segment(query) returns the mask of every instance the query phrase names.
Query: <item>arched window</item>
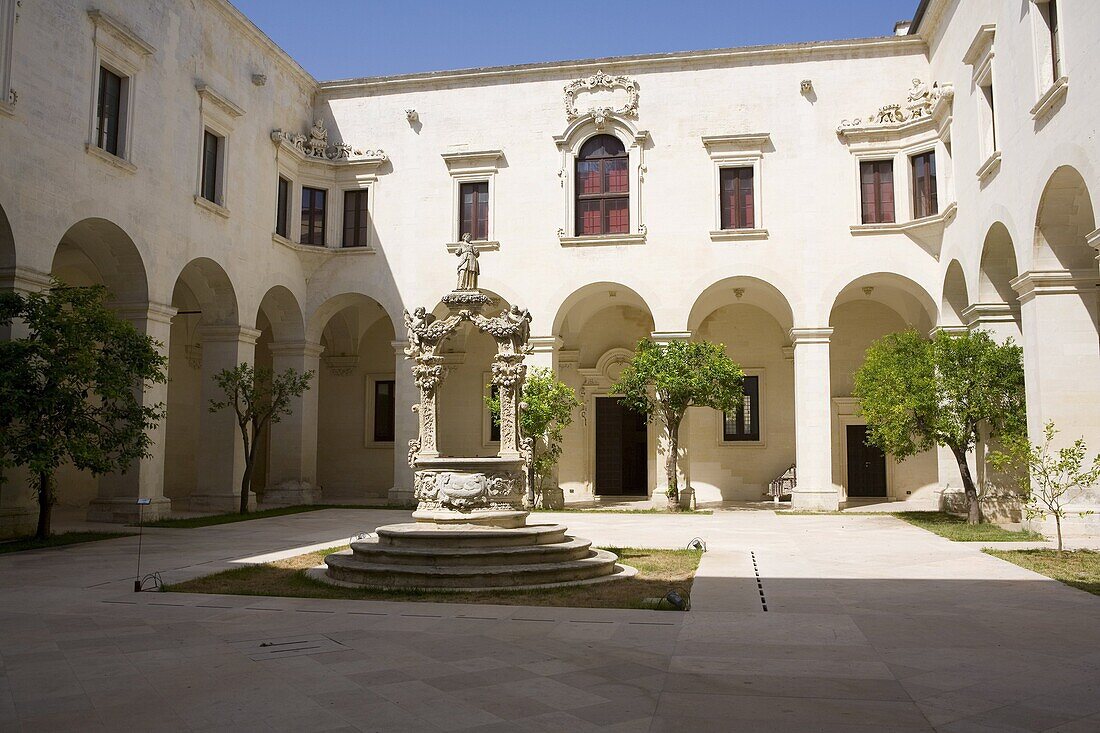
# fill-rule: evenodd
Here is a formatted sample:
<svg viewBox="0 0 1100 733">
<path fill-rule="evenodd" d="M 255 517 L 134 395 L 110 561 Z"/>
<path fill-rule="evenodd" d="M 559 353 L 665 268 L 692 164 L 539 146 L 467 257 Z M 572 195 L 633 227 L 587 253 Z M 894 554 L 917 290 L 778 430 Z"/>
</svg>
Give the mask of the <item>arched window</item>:
<svg viewBox="0 0 1100 733">
<path fill-rule="evenodd" d="M 610 135 L 597 135 L 588 140 L 581 148 L 576 161 L 576 236 L 584 236 L 629 233 L 629 190 L 628 157 L 623 144 L 617 137 Z"/>
</svg>

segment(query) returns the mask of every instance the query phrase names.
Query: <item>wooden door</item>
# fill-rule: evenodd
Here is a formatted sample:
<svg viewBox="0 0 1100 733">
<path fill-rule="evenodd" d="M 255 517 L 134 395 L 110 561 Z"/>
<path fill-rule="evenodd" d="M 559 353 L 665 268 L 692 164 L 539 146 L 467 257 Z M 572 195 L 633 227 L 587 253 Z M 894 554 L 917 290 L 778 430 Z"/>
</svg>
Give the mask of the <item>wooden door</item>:
<svg viewBox="0 0 1100 733">
<path fill-rule="evenodd" d="M 847 494 L 849 498 L 876 497 L 887 498 L 886 471 L 886 457 L 882 450 L 876 446 L 867 444 L 867 425 L 849 425 L 846 430 L 847 450 Z"/>
<path fill-rule="evenodd" d="M 595 420 L 595 494 L 600 495 L 629 495 L 645 496 L 648 492 L 647 451 L 647 431 L 646 418 L 622 406 L 616 397 L 597 397 L 596 401 Z"/>
</svg>

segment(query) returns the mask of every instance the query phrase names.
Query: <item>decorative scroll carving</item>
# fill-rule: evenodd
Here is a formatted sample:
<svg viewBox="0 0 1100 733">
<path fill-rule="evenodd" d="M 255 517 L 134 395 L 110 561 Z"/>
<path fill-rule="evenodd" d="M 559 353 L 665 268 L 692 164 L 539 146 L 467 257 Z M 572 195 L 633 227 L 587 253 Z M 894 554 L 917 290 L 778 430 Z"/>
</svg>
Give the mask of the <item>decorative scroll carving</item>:
<svg viewBox="0 0 1100 733">
<path fill-rule="evenodd" d="M 272 131 L 271 138 L 274 142 L 279 143 L 285 141 L 308 158 L 331 161 L 338 160 L 347 160 L 352 156 L 373 158 L 385 160 L 387 156 L 382 150 L 367 150 L 355 149 L 351 146 L 343 143 L 329 143 L 327 129 L 322 121 L 319 119 L 314 122 L 308 135 L 295 133 L 278 129 Z"/>
<path fill-rule="evenodd" d="M 473 509 L 512 510 L 522 498 L 523 488 L 521 478 L 514 474 L 501 472 L 471 472 L 426 470 L 416 472 L 414 480 L 414 494 L 420 509 L 436 510 L 443 509 L 466 511 Z"/>
<path fill-rule="evenodd" d="M 930 88 L 918 78 L 914 78 L 905 103 L 894 103 L 881 106 L 878 111 L 865 118 L 844 119 L 838 128 L 838 132 L 861 127 L 890 127 L 930 117 L 941 100 L 950 101 L 953 97 L 953 88 L 950 84 L 941 86 L 936 82 Z"/>
<path fill-rule="evenodd" d="M 591 76 L 575 80 L 564 87 L 564 100 L 567 119 L 571 121 L 587 114 L 592 117 L 597 129 L 601 129 L 605 124 L 607 118 L 614 115 L 626 117 L 637 117 L 639 97 L 637 81 L 625 76 L 611 76 L 600 70 Z M 603 106 L 595 106 L 584 112 L 578 110 L 576 102 L 577 94 L 583 91 L 593 91 L 600 89 L 614 90 L 619 89 L 625 90 L 627 97 L 626 102 L 619 107 Z"/>
</svg>

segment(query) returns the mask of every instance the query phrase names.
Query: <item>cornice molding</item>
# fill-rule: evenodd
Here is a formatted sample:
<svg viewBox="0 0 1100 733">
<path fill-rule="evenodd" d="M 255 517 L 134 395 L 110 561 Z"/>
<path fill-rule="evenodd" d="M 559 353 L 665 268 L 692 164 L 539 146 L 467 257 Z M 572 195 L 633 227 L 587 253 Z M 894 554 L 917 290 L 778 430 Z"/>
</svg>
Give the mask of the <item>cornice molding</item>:
<svg viewBox="0 0 1100 733">
<path fill-rule="evenodd" d="M 830 327 L 824 328 L 792 328 L 789 332 L 789 337 L 792 343 L 796 346 L 806 344 L 817 344 L 828 345 L 834 329 Z"/>
<path fill-rule="evenodd" d="M 230 100 L 205 82 L 200 82 L 195 85 L 196 91 L 204 102 L 208 101 L 214 104 L 221 110 L 232 118 L 239 118 L 245 114 L 245 110 Z"/>
<path fill-rule="evenodd" d="M 968 65 L 974 66 L 983 60 L 983 56 L 987 50 L 991 48 L 994 42 L 996 30 L 996 24 L 983 24 L 979 28 L 976 34 L 963 57 L 963 62 Z"/>
<path fill-rule="evenodd" d="M 279 64 L 302 84 L 311 94 L 317 92 L 320 83 L 283 49 L 253 23 L 228 0 L 207 0 L 208 4 L 212 6 L 231 24 L 241 33 L 259 44 L 271 52 L 272 56 Z"/>
<path fill-rule="evenodd" d="M 118 20 L 111 15 L 97 8 L 90 8 L 87 12 L 89 17 L 97 28 L 100 28 L 108 32 L 135 52 L 143 56 L 153 55 L 156 49 L 142 38 L 127 25 Z"/>
<path fill-rule="evenodd" d="M 954 94 L 953 85 L 933 83 L 931 88 L 925 87 L 919 79 L 914 79 L 914 83 L 908 93 L 906 102 L 885 105 L 867 119 L 857 118 L 843 120 L 837 129 L 838 135 L 845 144 L 865 142 L 899 141 L 929 131 L 935 131 L 940 135 L 950 125 Z"/>
<path fill-rule="evenodd" d="M 482 151 L 458 151 L 441 153 L 441 156 L 451 174 L 460 174 L 490 172 L 496 172 L 504 155 L 502 150 L 486 150 Z"/>
<path fill-rule="evenodd" d="M 724 135 L 703 136 L 701 140 L 703 145 L 712 156 L 719 153 L 749 151 L 762 152 L 771 142 L 770 133 L 762 132 L 758 133 L 744 133 Z"/>
<path fill-rule="evenodd" d="M 1045 295 L 1092 294 L 1100 284 L 1100 278 L 1094 270 L 1033 270 L 1026 271 L 1010 282 L 1010 286 L 1018 293 L 1020 302 L 1025 303 L 1038 296 Z"/>
</svg>

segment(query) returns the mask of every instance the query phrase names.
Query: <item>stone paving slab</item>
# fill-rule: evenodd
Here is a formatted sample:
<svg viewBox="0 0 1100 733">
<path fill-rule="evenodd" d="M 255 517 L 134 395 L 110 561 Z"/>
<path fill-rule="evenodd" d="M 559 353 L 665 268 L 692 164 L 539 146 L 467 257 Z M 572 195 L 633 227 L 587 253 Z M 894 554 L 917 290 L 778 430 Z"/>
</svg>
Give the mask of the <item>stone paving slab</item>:
<svg viewBox="0 0 1100 733">
<path fill-rule="evenodd" d="M 981 544 L 953 543 L 886 516 L 778 516 L 766 511 L 718 512 L 711 516 L 545 514 L 602 545 L 683 547 L 696 535 L 708 542 L 688 614 L 646 611 L 301 599 L 132 592 L 136 537 L 0 557 L 0 730 L 251 731 L 857 731 L 1100 731 L 1100 599 L 981 553 Z M 408 513 L 377 510 L 328 510 L 191 530 L 147 530 L 143 542 L 143 571 L 160 571 L 169 582 L 195 577 L 267 555 L 338 543 L 380 524 L 404 521 Z M 257 642 L 294 638 L 329 639 L 325 651 L 279 658 L 253 654 Z"/>
</svg>

